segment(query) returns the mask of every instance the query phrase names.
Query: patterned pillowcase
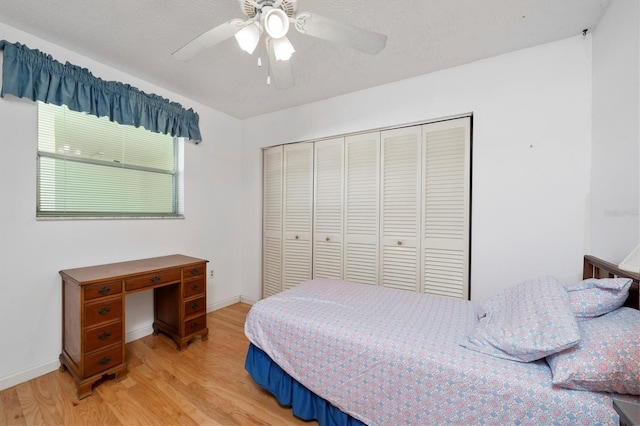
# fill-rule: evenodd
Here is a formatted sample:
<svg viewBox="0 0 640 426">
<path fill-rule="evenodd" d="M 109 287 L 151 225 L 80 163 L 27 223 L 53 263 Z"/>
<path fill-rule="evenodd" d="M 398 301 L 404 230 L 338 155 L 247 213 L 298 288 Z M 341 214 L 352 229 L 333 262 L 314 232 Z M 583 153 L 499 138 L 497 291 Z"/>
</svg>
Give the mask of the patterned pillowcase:
<svg viewBox="0 0 640 426">
<path fill-rule="evenodd" d="M 578 345 L 562 352 L 551 355 L 546 358 L 553 375 L 553 384 L 566 388 L 580 390 L 612 392 L 626 394 L 640 395 L 640 335 L 637 330 L 640 323 L 640 311 L 631 308 L 623 307 L 602 316 L 579 323 L 582 339 Z"/>
<path fill-rule="evenodd" d="M 575 318 L 571 310 L 568 294 L 554 276 L 527 281 L 505 290 L 480 305 L 477 310 L 480 317 L 478 323 L 461 345 L 469 349 L 506 359 L 525 362 L 537 360 L 575 345 L 580 339 L 579 329 Z"/>
<path fill-rule="evenodd" d="M 623 305 L 628 296 L 628 293 L 632 280 L 620 278 L 596 279 L 591 278 L 571 286 L 565 287 L 565 289 L 569 294 L 571 306 L 575 316 L 580 320 L 600 316 L 619 308 Z"/>
</svg>

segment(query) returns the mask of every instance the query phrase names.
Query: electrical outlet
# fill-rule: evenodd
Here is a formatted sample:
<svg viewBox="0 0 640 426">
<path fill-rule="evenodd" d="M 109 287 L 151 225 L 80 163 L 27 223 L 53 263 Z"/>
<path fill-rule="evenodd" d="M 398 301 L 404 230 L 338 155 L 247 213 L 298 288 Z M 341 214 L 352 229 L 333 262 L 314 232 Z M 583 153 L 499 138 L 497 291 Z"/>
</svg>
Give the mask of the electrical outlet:
<svg viewBox="0 0 640 426">
<path fill-rule="evenodd" d="M 212 268 L 210 271 L 210 277 L 213 278 L 214 276 L 214 271 Z"/>
</svg>

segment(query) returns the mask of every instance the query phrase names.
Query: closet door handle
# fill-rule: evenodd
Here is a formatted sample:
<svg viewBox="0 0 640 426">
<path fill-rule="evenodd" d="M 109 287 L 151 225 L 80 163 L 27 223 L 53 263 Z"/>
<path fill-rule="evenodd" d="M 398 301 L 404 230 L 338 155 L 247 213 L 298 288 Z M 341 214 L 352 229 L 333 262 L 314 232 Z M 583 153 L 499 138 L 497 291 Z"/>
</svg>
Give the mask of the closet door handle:
<svg viewBox="0 0 640 426">
<path fill-rule="evenodd" d="M 397 243 L 398 246 L 401 246 L 402 245 L 402 241 L 398 240 Z"/>
<path fill-rule="evenodd" d="M 298 240 L 299 238 L 299 236 L 297 235 L 295 235 L 295 239 Z"/>
<path fill-rule="evenodd" d="M 330 241 L 330 237 L 328 235 L 325 239 L 325 241 L 329 242 Z"/>
</svg>

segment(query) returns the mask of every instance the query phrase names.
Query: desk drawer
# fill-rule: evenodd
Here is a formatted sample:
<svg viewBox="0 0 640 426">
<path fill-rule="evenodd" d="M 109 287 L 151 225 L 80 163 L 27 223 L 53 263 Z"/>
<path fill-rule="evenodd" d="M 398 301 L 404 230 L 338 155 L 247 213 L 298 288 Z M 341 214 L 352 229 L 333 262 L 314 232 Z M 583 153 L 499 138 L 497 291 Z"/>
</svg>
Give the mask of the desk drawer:
<svg viewBox="0 0 640 426">
<path fill-rule="evenodd" d="M 84 297 L 85 301 L 101 297 L 109 296 L 119 294 L 122 292 L 122 282 L 119 280 L 117 281 L 108 282 L 87 286 L 84 289 Z"/>
<path fill-rule="evenodd" d="M 203 296 L 199 298 L 190 300 L 184 302 L 184 313 L 185 317 L 195 315 L 200 313 L 204 313 L 206 305 L 206 297 Z"/>
<path fill-rule="evenodd" d="M 96 353 L 85 357 L 85 377 L 99 373 L 122 363 L 122 345 L 119 345 Z"/>
<path fill-rule="evenodd" d="M 116 320 L 122 318 L 122 296 L 114 298 L 106 299 L 95 302 L 85 304 L 85 327 L 89 327 L 96 324 Z"/>
<path fill-rule="evenodd" d="M 193 296 L 204 293 L 206 284 L 206 281 L 204 277 L 184 282 L 183 283 L 183 297 L 187 298 Z"/>
<path fill-rule="evenodd" d="M 126 279 L 126 291 L 130 291 L 147 288 L 151 288 L 161 284 L 167 283 L 176 282 L 181 280 L 181 268 L 173 269 L 144 275 Z"/>
<path fill-rule="evenodd" d="M 184 335 L 187 336 L 194 333 L 198 332 L 206 327 L 206 314 L 201 316 L 187 321 L 185 321 L 185 326 Z"/>
<path fill-rule="evenodd" d="M 118 321 L 110 324 L 85 331 L 85 353 L 93 351 L 122 341 L 122 322 Z"/>
<path fill-rule="evenodd" d="M 206 273 L 206 263 L 202 263 L 194 266 L 184 268 L 184 277 L 185 279 L 194 278 L 198 276 L 204 276 Z"/>
</svg>

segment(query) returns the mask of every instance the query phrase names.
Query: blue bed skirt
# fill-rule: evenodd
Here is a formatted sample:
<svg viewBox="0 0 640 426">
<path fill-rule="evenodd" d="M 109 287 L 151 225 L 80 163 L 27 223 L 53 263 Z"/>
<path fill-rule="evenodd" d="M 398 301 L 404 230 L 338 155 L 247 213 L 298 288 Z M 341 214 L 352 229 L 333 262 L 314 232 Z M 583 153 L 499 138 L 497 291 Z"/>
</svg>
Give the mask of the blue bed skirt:
<svg viewBox="0 0 640 426">
<path fill-rule="evenodd" d="M 275 396 L 279 403 L 284 406 L 291 407 L 294 415 L 304 420 L 317 420 L 320 426 L 365 426 L 362 422 L 343 412 L 309 390 L 289 375 L 279 366 L 263 351 L 251 343 L 246 358 L 245 367 L 255 382 Z"/>
</svg>

